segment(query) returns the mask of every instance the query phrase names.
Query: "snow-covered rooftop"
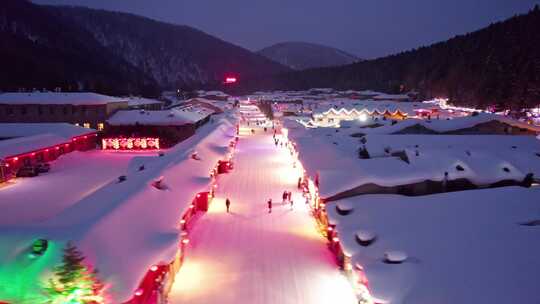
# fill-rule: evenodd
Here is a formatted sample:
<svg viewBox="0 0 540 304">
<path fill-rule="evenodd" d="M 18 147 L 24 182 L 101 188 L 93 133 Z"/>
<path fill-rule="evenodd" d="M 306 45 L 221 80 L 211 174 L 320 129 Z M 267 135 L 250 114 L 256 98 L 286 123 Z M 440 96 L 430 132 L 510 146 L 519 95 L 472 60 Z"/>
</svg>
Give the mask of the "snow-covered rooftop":
<svg viewBox="0 0 540 304">
<path fill-rule="evenodd" d="M 127 102 L 127 99 L 114 97 L 90 92 L 16 92 L 12 93 L 4 93 L 0 94 L 0 104 L 47 104 L 62 105 L 66 104 L 71 105 L 99 105 L 111 103 Z"/>
<path fill-rule="evenodd" d="M 137 110 L 123 110 L 117 112 L 107 120 L 107 123 L 114 126 L 121 125 L 135 125 L 137 124 L 142 125 L 177 126 L 194 123 L 213 113 L 205 109 L 172 109 L 170 110 L 151 111 Z"/>
<path fill-rule="evenodd" d="M 360 159 L 358 151 L 363 145 L 359 138 L 349 136 L 348 129 L 320 128 L 308 129 L 291 120 L 285 120 L 284 124 L 287 128 L 289 137 L 296 145 L 301 163 L 309 175 L 313 177 L 318 173 L 320 180 L 319 190 L 322 197 L 328 198 L 359 186 L 371 183 L 388 187 L 415 183 L 427 180 L 442 181 L 447 171 L 449 180 L 464 178 L 479 186 L 487 185 L 504 180 L 522 181 L 528 173 L 540 174 L 540 163 L 537 154 L 540 150 L 540 142 L 533 136 L 452 135 L 388 135 L 379 140 L 372 139 L 375 135 L 367 137 L 366 148 L 379 158 Z M 390 155 L 400 151 L 406 154 L 409 163 Z M 456 169 L 459 164 L 464 170 Z M 468 144 L 475 142 L 479 145 Z"/>
<path fill-rule="evenodd" d="M 0 138 L 6 138 L 30 136 L 48 133 L 63 137 L 67 139 L 87 134 L 96 132 L 96 130 L 70 124 L 66 123 L 0 123 Z"/>
<path fill-rule="evenodd" d="M 70 142 L 70 140 L 60 136 L 52 134 L 39 134 L 39 135 L 3 140 L 0 141 L 0 159 L 11 157 L 38 150 L 52 147 Z"/>
<path fill-rule="evenodd" d="M 140 97 L 128 97 L 128 104 L 130 107 L 134 107 L 138 106 L 154 104 L 162 104 L 163 102 L 159 100 L 152 99 Z"/>
<path fill-rule="evenodd" d="M 540 219 L 538 204 L 540 196 L 540 188 L 505 187 L 501 188 L 448 193 L 418 197 L 408 197 L 393 195 L 364 195 L 327 204 L 328 217 L 336 226 L 340 241 L 346 253 L 352 256 L 353 265 L 358 264 L 362 266 L 368 279 L 371 293 L 383 303 L 415 303 L 419 304 L 446 303 L 533 303 L 540 302 L 540 296 L 538 292 L 540 244 L 538 227 L 524 226 L 519 224 Z M 384 253 L 390 251 L 402 251 L 410 258 L 401 264 L 388 264 L 383 262 Z M 356 233 L 366 230 L 377 237 L 374 243 L 366 247 L 360 246 L 356 239 Z M 346 203 L 354 209 L 347 215 L 338 215 L 335 205 Z"/>
</svg>

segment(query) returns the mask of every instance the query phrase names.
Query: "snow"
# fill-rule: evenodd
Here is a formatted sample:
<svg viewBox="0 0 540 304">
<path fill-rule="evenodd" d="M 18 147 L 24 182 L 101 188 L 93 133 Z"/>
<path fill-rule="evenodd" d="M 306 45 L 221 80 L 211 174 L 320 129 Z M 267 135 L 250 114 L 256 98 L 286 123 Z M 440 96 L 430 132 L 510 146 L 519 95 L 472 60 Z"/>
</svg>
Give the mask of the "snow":
<svg viewBox="0 0 540 304">
<path fill-rule="evenodd" d="M 449 179 L 466 178 L 478 186 L 488 185 L 503 180 L 522 181 L 529 172 L 540 176 L 540 163 L 536 153 L 540 152 L 540 142 L 533 136 L 456 135 L 368 135 L 366 145 L 372 159 L 359 159 L 358 150 L 362 145 L 359 139 L 349 136 L 353 131 L 349 129 L 320 128 L 308 129 L 293 121 L 285 120 L 284 124 L 289 131 L 289 137 L 296 145 L 299 159 L 309 175 L 313 178 L 319 173 L 320 186 L 319 190 L 322 197 L 327 198 L 365 184 L 372 183 L 382 186 L 393 186 L 421 182 L 427 180 L 442 181 L 446 171 Z M 407 155 L 409 163 L 390 155 L 401 150 Z M 459 164 L 465 171 L 455 170 Z"/>
<path fill-rule="evenodd" d="M 30 152 L 35 151 L 46 148 L 50 148 L 59 145 L 71 142 L 71 141 L 63 137 L 58 136 L 53 134 L 42 134 L 38 135 L 30 136 L 4 140 L 0 141 L 0 159 L 23 154 Z"/>
<path fill-rule="evenodd" d="M 401 251 L 388 251 L 384 253 L 385 260 L 391 263 L 401 263 L 406 261 L 408 257 L 406 253 Z"/>
<path fill-rule="evenodd" d="M 170 303 L 255 303 L 259 304 L 270 303 L 294 304 L 299 303 L 356 303 L 352 289 L 344 276 L 340 274 L 331 253 L 326 247 L 325 242 L 316 229 L 316 224 L 296 187 L 299 172 L 292 168 L 292 160 L 285 148 L 276 148 L 269 134 L 242 137 L 238 144 L 234 170 L 220 181 L 217 195 L 207 215 L 202 217 L 191 234 L 186 259 L 176 278 L 170 297 Z M 286 189 L 293 192 L 294 210 L 288 203 L 282 204 L 282 192 Z M 225 198 L 231 199 L 231 214 L 225 213 Z M 271 197 L 274 204 L 272 213 L 268 213 L 266 202 Z"/>
<path fill-rule="evenodd" d="M 72 105 L 101 105 L 110 103 L 127 102 L 127 99 L 113 97 L 95 93 L 87 92 L 70 92 L 66 93 L 62 92 L 15 92 L 11 93 L 6 93 L 0 94 L 0 104 L 41 104 Z"/>
<path fill-rule="evenodd" d="M 474 127 L 474 126 L 492 121 L 497 121 L 508 124 L 515 127 L 528 129 L 536 132 L 540 131 L 540 128 L 501 116 L 501 115 L 483 113 L 476 116 L 472 116 L 458 117 L 450 119 L 435 119 L 431 120 L 413 119 L 408 119 L 400 121 L 393 125 L 387 125 L 383 127 L 359 130 L 359 132 L 366 134 L 391 134 L 415 125 L 419 125 L 436 132 L 441 133 L 450 132 Z"/>
<path fill-rule="evenodd" d="M 25 283 L 36 293 L 47 270 L 59 260 L 62 243 L 73 239 L 86 256 L 89 262 L 100 270 L 100 277 L 112 287 L 108 290 L 114 303 L 128 300 L 150 266 L 161 261 L 170 262 L 177 250 L 179 238 L 178 224 L 182 214 L 189 206 L 196 193 L 208 189 L 210 182 L 209 173 L 219 159 L 226 157 L 228 144 L 234 133 L 234 126 L 224 117 L 213 123 L 205 124 L 190 138 L 165 152 L 163 157 L 156 156 L 145 159 L 138 158 L 128 166 L 127 179 L 121 183 L 109 180 L 81 195 L 74 201 L 57 203 L 48 201 L 49 195 L 41 203 L 57 205 L 59 210 L 54 210 L 49 218 L 30 225 L 9 225 L 1 229 L 7 232 L 0 234 L 0 261 L 3 265 L 16 263 L 18 249 L 28 246 L 35 238 L 44 237 L 59 245 L 50 253 L 53 257 L 47 267 L 36 275 L 33 281 Z M 168 189 L 164 191 L 151 186 L 152 181 L 161 176 Z M 38 218 L 44 207 L 29 211 L 28 220 Z M 202 160 L 194 160 L 189 156 L 196 149 Z M 88 170 L 85 174 L 100 174 L 100 167 Z M 143 162 L 146 170 L 141 171 L 135 170 Z M 24 209 L 24 204 L 19 204 L 14 212 Z M 78 182 L 85 183 L 83 173 Z M 51 199 L 58 197 L 52 194 Z"/>
<path fill-rule="evenodd" d="M 380 100 L 407 100 L 411 98 L 407 95 L 403 94 L 380 94 L 378 95 L 373 97 L 373 99 Z"/>
<path fill-rule="evenodd" d="M 132 96 L 127 98 L 128 102 L 128 104 L 130 107 L 134 107 L 146 105 L 157 104 L 163 104 L 163 102 L 159 100 L 151 99 L 140 97 L 134 97 Z"/>
<path fill-rule="evenodd" d="M 355 205 L 353 213 L 343 216 L 335 212 L 335 205 L 342 201 L 327 203 L 327 209 L 330 220 L 335 223 L 341 244 L 352 256 L 353 264 L 362 265 L 368 279 L 371 292 L 374 296 L 390 303 L 505 303 L 509 302 L 524 303 L 540 303 L 537 283 L 540 278 L 540 245 L 537 240 L 540 236 L 537 227 L 526 227 L 518 224 L 539 216 L 540 188 L 505 187 L 501 188 L 448 193 L 418 197 L 408 197 L 393 195 L 364 195 L 343 200 Z M 355 239 L 358 230 L 374 231 L 379 237 L 369 246 L 360 246 Z M 384 253 L 391 251 L 402 251 L 409 257 L 400 265 L 383 263 Z"/>
<path fill-rule="evenodd" d="M 203 119 L 212 113 L 205 111 L 195 111 L 172 109 L 170 110 L 156 111 L 134 110 L 125 110 L 117 112 L 107 120 L 107 123 L 114 126 L 123 125 L 133 125 L 140 124 L 138 125 L 169 126 L 179 126 L 194 123 Z"/>
<path fill-rule="evenodd" d="M 94 150 L 83 152 L 75 151 L 60 157 L 52 163 L 50 171 L 31 178 L 17 178 L 15 183 L 0 190 L 0 207 L 3 211 L 0 215 L 0 226 L 25 225 L 43 221 L 49 219 L 108 184 L 116 180 L 118 176 L 127 174 L 132 166 L 142 160 L 156 157 L 156 153 L 119 153 Z"/>
<path fill-rule="evenodd" d="M 66 139 L 71 139 L 75 137 L 97 132 L 93 129 L 85 128 L 67 123 L 0 123 L 0 138 L 24 137 L 48 133 L 63 137 Z"/>
</svg>

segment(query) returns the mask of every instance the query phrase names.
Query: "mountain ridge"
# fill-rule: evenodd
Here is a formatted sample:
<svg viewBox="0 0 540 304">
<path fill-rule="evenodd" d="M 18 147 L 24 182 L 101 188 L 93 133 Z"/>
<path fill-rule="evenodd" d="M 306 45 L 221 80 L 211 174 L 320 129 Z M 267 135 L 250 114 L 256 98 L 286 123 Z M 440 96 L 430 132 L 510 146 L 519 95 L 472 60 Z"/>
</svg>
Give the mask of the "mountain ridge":
<svg viewBox="0 0 540 304">
<path fill-rule="evenodd" d="M 233 74 L 243 77 L 249 77 L 255 75 L 264 75 L 289 71 L 285 67 L 240 47 L 210 35 L 200 30 L 184 25 L 171 24 L 132 14 L 121 12 L 115 12 L 72 6 L 48 6 L 48 9 L 61 16 L 69 19 L 93 34 L 94 38 L 118 56 L 122 58 L 152 77 L 161 87 L 170 88 L 180 86 L 215 83 L 223 80 L 226 75 Z"/>
<path fill-rule="evenodd" d="M 295 70 L 302 70 L 310 68 L 334 66 L 346 65 L 360 60 L 357 56 L 348 53 L 342 50 L 321 44 L 297 41 L 287 41 L 274 44 L 257 51 L 257 53 L 283 65 L 285 65 Z"/>
<path fill-rule="evenodd" d="M 419 91 L 423 98 L 446 97 L 456 104 L 480 107 L 493 106 L 500 108 L 520 109 L 527 107 L 536 107 L 540 98 L 540 31 L 532 30 L 540 27 L 540 9 L 538 5 L 526 14 L 518 15 L 503 21 L 494 23 L 480 30 L 457 36 L 448 40 L 417 48 L 381 58 L 363 61 L 341 67 L 319 68 L 283 74 L 273 77 L 261 77 L 243 82 L 244 91 L 277 89 L 284 90 L 308 89 L 314 87 L 330 87 L 338 89 L 370 89 L 397 93 L 413 90 Z"/>
</svg>

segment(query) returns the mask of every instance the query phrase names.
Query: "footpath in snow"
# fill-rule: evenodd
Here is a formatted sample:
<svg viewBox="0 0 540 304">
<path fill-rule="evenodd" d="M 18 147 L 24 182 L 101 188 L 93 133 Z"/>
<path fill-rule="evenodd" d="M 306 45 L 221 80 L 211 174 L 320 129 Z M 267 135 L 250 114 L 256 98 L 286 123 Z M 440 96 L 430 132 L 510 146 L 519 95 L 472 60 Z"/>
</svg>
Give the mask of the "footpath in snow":
<svg viewBox="0 0 540 304">
<path fill-rule="evenodd" d="M 356 303 L 352 289 L 346 278 L 341 274 L 324 240 L 316 230 L 316 225 L 296 185 L 300 172 L 292 167 L 292 159 L 286 148 L 275 147 L 271 133 L 262 133 L 241 137 L 237 147 L 234 170 L 229 174 L 220 176 L 219 187 L 209 211 L 198 221 L 190 235 L 190 241 L 185 262 L 177 275 L 170 296 L 170 303 L 188 303 L 193 304 L 222 303 L 283 304 Z M 282 204 L 282 194 L 284 190 L 293 191 L 294 206 L 293 211 L 288 203 Z M 231 213 L 226 213 L 225 202 L 227 196 L 231 201 Z M 268 213 L 267 201 L 271 197 L 274 204 L 272 213 Z"/>
</svg>

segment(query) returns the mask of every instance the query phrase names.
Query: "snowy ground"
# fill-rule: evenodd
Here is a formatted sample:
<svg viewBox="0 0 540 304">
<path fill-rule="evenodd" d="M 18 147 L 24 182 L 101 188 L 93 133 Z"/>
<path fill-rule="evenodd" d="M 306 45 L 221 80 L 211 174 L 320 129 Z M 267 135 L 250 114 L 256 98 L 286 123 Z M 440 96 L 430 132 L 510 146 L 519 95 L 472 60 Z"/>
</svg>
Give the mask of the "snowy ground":
<svg viewBox="0 0 540 304">
<path fill-rule="evenodd" d="M 51 171 L 32 178 L 18 178 L 10 185 L 0 188 L 0 226 L 31 224 L 31 223 L 48 219 L 94 192 L 119 176 L 126 174 L 131 161 L 135 158 L 152 156 L 156 156 L 157 152 L 131 153 L 106 152 L 99 150 L 83 152 L 74 152 L 63 156 L 51 163 Z"/>
<path fill-rule="evenodd" d="M 432 304 L 437 303 L 540 303 L 538 284 L 540 276 L 540 245 L 538 241 L 540 234 L 539 226 L 527 226 L 519 224 L 540 219 L 540 188 L 505 187 L 501 188 L 454 192 L 415 197 L 392 195 L 362 195 L 327 204 L 330 221 L 334 223 L 344 250 L 352 256 L 352 263 L 362 265 L 367 276 L 372 295 L 393 304 L 402 303 Z M 410 259 L 401 265 L 383 263 L 384 252 L 402 250 Z M 361 247 L 355 237 L 358 231 L 368 231 L 377 237 L 373 244 Z M 339 215 L 335 206 L 349 206 L 351 211 L 346 215 Z"/>
<path fill-rule="evenodd" d="M 191 235 L 185 263 L 179 271 L 170 296 L 170 303 L 255 303 L 259 304 L 270 303 L 290 304 L 303 303 L 356 303 L 355 297 L 347 280 L 339 271 L 331 253 L 327 248 L 324 240 L 317 231 L 315 223 L 304 204 L 300 193 L 295 190 L 299 172 L 291 167 L 292 160 L 285 148 L 276 148 L 270 135 L 258 135 L 241 137 L 237 148 L 234 171 L 221 179 L 217 195 L 209 211 L 197 224 Z M 282 204 L 281 194 L 285 189 L 293 191 L 294 210 L 287 204 Z M 231 213 L 226 213 L 224 201 L 227 196 L 231 201 Z M 274 203 L 272 214 L 268 213 L 266 202 L 270 197 Z"/>
</svg>

